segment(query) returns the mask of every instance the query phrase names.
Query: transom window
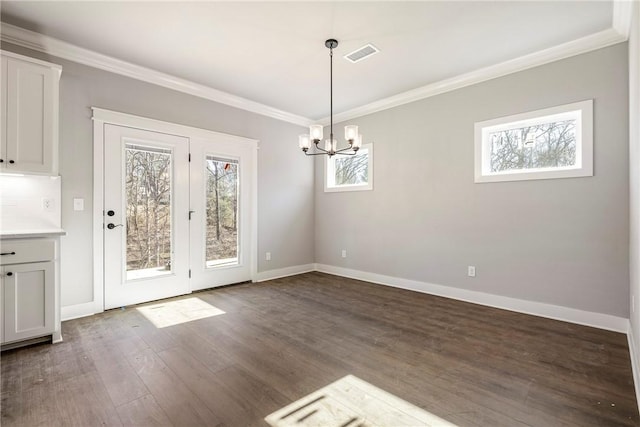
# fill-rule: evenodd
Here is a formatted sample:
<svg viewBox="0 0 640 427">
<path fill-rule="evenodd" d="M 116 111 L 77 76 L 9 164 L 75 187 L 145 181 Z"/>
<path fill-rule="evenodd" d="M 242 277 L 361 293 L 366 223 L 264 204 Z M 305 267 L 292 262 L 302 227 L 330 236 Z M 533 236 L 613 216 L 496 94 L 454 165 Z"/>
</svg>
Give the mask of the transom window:
<svg viewBox="0 0 640 427">
<path fill-rule="evenodd" d="M 325 192 L 369 190 L 373 189 L 373 144 L 364 144 L 354 156 L 345 156 L 337 155 L 330 157 L 325 157 Z"/>
<path fill-rule="evenodd" d="M 592 109 L 592 100 L 575 103 L 481 122 L 475 124 L 475 182 L 487 182 L 593 176 Z"/>
</svg>

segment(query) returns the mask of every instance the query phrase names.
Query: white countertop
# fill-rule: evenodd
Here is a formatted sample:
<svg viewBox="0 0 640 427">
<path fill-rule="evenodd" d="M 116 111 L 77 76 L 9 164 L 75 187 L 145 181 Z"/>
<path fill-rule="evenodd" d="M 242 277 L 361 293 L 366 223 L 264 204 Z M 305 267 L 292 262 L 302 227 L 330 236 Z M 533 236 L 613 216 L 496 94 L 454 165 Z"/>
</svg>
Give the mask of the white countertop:
<svg viewBox="0 0 640 427">
<path fill-rule="evenodd" d="M 27 229 L 5 230 L 0 230 L 0 239 L 8 239 L 29 238 L 50 237 L 54 237 L 66 235 L 66 233 L 63 229 L 59 228 L 52 228 L 50 229 Z"/>
</svg>

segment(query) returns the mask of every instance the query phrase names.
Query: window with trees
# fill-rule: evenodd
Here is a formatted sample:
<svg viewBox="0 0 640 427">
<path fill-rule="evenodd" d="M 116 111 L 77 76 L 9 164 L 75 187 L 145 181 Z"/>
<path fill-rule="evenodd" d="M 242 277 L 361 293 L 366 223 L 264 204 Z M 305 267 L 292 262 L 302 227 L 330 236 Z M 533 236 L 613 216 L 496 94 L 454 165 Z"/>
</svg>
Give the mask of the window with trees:
<svg viewBox="0 0 640 427">
<path fill-rule="evenodd" d="M 343 156 L 337 155 L 330 158 L 325 157 L 325 191 L 347 191 L 370 190 L 373 188 L 373 144 L 364 144 L 354 156 Z"/>
<path fill-rule="evenodd" d="M 593 122 L 592 101 L 589 100 L 476 123 L 475 128 L 475 182 L 489 182 L 593 176 L 593 147 L 592 132 Z"/>
<path fill-rule="evenodd" d="M 125 155 L 126 180 L 125 184 L 126 204 L 126 262 L 127 280 L 130 280 L 171 273 L 172 245 L 171 226 L 172 150 L 131 144 L 126 144 Z"/>
<path fill-rule="evenodd" d="M 205 176 L 207 181 L 206 186 L 206 268 L 238 264 L 238 227 L 239 165 L 238 160 L 207 156 Z"/>
</svg>

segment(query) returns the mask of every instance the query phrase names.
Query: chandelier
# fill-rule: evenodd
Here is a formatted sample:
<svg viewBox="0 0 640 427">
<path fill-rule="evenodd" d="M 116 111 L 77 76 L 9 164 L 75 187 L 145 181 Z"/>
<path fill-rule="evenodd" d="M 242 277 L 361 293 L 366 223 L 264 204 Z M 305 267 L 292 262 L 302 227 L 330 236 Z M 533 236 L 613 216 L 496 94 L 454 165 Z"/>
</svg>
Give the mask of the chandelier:
<svg viewBox="0 0 640 427">
<path fill-rule="evenodd" d="M 304 134 L 299 136 L 299 146 L 305 154 L 309 156 L 316 155 L 327 155 L 330 157 L 337 154 L 344 155 L 355 155 L 362 145 L 362 136 L 358 132 L 358 126 L 352 125 L 345 126 L 345 138 L 348 142 L 348 146 L 340 149 L 337 148 L 337 141 L 334 137 L 333 128 L 333 49 L 338 46 L 338 41 L 334 39 L 329 39 L 325 41 L 325 45 L 330 51 L 330 137 L 324 141 L 324 149 L 320 144 L 323 138 L 323 125 L 310 125 L 310 134 Z M 314 150 L 310 153 L 311 142 L 314 146 Z"/>
</svg>

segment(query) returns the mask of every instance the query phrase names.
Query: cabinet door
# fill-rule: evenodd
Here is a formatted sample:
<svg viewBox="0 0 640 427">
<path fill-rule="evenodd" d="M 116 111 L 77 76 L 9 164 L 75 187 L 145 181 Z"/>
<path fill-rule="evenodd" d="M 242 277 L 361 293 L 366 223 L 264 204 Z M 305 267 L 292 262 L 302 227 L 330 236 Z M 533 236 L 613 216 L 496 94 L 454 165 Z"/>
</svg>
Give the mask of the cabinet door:
<svg viewBox="0 0 640 427">
<path fill-rule="evenodd" d="M 6 91 L 6 116 L 2 118 L 5 123 L 6 141 L 6 150 L 4 160 L 0 165 L 6 170 L 42 173 L 56 173 L 57 168 L 54 147 L 57 151 L 57 94 L 58 88 L 57 71 L 45 66 L 9 57 L 2 60 L 6 62 L 6 86 L 3 86 L 3 92 Z"/>
<path fill-rule="evenodd" d="M 4 342 L 9 342 L 43 336 L 53 333 L 55 316 L 54 309 L 54 265 L 53 261 L 3 266 L 3 278 Z"/>
</svg>

